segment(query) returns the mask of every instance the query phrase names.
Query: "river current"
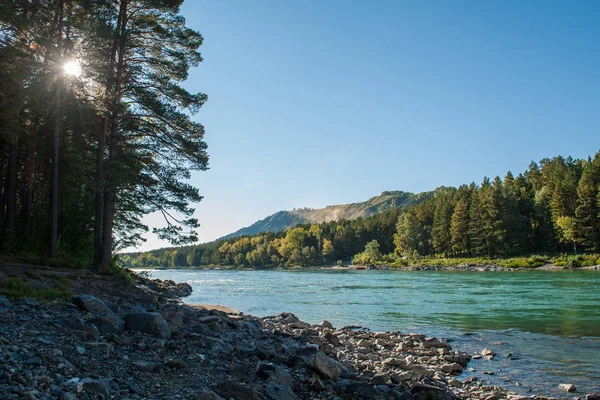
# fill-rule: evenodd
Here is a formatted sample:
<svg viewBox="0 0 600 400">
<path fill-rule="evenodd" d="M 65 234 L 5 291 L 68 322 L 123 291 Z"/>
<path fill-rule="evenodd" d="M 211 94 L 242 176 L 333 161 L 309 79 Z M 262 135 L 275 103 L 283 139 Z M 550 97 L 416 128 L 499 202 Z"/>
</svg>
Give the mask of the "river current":
<svg viewBox="0 0 600 400">
<path fill-rule="evenodd" d="M 567 393 L 557 387 L 562 383 L 573 383 L 579 391 L 574 396 L 600 391 L 600 272 L 596 271 L 436 272 L 412 271 L 337 271 L 333 270 L 289 271 L 215 271 L 193 270 L 152 270 L 152 277 L 190 283 L 195 292 L 184 300 L 188 303 L 205 303 L 226 305 L 252 315 L 263 316 L 290 311 L 306 322 L 317 323 L 325 319 L 340 327 L 355 323 L 375 331 L 390 331 L 413 332 L 447 338 L 455 349 L 474 354 L 487 347 L 498 353 L 494 360 L 472 360 L 459 379 L 464 379 L 474 375 L 488 384 L 497 384 L 521 394 L 544 394 L 564 397 Z"/>
</svg>

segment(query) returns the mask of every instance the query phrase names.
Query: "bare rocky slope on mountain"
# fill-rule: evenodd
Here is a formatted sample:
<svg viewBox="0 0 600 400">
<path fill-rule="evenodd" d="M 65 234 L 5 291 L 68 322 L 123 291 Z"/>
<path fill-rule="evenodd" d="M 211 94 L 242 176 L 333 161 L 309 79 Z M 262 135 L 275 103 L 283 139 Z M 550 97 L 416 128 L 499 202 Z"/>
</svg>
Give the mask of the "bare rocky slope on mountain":
<svg viewBox="0 0 600 400">
<path fill-rule="evenodd" d="M 385 191 L 381 195 L 373 197 L 366 201 L 348 204 L 334 205 L 318 209 L 300 208 L 289 211 L 280 211 L 261 220 L 251 225 L 221 238 L 224 239 L 248 235 L 254 235 L 263 232 L 275 232 L 294 227 L 301 224 L 311 223 L 319 223 L 345 219 L 351 220 L 368 217 L 387 210 L 393 207 L 398 207 L 401 209 L 417 204 L 431 197 L 434 192 L 424 192 L 416 194 L 400 191 Z"/>
</svg>

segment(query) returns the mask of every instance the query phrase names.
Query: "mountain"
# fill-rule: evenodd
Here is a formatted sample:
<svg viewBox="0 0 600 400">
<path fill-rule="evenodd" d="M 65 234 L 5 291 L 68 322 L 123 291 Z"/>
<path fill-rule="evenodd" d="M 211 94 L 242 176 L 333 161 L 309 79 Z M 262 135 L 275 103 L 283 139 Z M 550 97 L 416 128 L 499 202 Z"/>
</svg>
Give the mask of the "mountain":
<svg viewBox="0 0 600 400">
<path fill-rule="evenodd" d="M 219 239 L 224 239 L 247 235 L 254 235 L 263 232 L 274 232 L 284 230 L 301 224 L 310 223 L 318 223 L 344 219 L 353 220 L 362 217 L 367 217 L 397 206 L 402 209 L 419 203 L 433 195 L 433 192 L 424 192 L 417 194 L 400 191 L 384 191 L 378 196 L 373 197 L 364 202 L 339 205 L 334 205 L 319 209 L 302 208 L 289 211 L 280 211 L 237 231 L 225 236 Z"/>
</svg>

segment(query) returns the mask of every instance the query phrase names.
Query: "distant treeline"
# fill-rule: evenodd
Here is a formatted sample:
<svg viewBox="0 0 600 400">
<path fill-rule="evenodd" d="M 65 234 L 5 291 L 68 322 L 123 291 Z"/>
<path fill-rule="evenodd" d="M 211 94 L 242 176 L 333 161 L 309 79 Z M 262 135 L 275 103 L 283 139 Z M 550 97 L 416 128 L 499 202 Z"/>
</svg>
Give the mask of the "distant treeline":
<svg viewBox="0 0 600 400">
<path fill-rule="evenodd" d="M 264 233 L 249 237 L 241 237 L 194 246 L 161 249 L 148 252 L 121 255 L 121 260 L 129 267 L 188 267 L 213 265 L 258 266 L 327 265 L 340 260 L 363 264 L 427 256 L 454 258 L 459 257 L 510 257 L 528 255 L 534 253 L 597 252 L 600 248 L 600 151 L 594 157 L 586 160 L 558 157 L 532 162 L 527 170 L 515 177 L 510 171 L 502 178 L 484 179 L 480 185 L 473 183 L 455 188 L 438 188 L 430 199 L 401 211 L 397 208 L 363 219 L 338 221 L 300 226 L 276 233 Z"/>
</svg>

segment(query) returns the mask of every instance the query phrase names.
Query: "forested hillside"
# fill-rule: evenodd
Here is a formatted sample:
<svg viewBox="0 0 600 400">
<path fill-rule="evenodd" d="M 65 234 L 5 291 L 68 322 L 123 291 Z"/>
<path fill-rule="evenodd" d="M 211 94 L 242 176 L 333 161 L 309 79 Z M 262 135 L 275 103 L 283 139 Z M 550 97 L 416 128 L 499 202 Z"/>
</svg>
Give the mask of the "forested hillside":
<svg viewBox="0 0 600 400">
<path fill-rule="evenodd" d="M 201 200 L 198 190 L 187 183 L 191 170 L 206 170 L 208 161 L 203 126 L 190 120 L 189 114 L 197 111 L 208 98 L 203 94 L 188 93 L 180 84 L 188 77 L 188 70 L 203 61 L 198 50 L 203 40 L 200 34 L 188 28 L 178 10 L 183 1 L 163 0 L 145 1 L 141 0 L 3 0 L 0 5 L 0 250 L 4 253 L 79 258 L 83 264 L 106 265 L 111 264 L 113 250 L 138 244 L 148 229 L 140 220 L 146 214 L 159 211 L 168 222 L 167 227 L 153 230 L 176 245 L 195 241 L 196 222 L 190 204 Z"/>
<path fill-rule="evenodd" d="M 396 207 L 370 217 L 300 225 L 282 232 L 261 234 L 218 241 L 202 245 L 158 250 L 149 252 L 122 255 L 122 260 L 129 266 L 138 267 L 148 266 L 177 267 L 212 265 L 260 266 L 324 265 L 353 258 L 355 263 L 363 264 L 385 261 L 391 263 L 397 260 L 414 259 L 425 256 L 452 258 L 459 257 L 509 257 L 543 253 L 551 254 L 600 251 L 600 151 L 593 158 L 577 159 L 558 157 L 531 163 L 527 170 L 515 176 L 510 171 L 502 177 L 486 178 L 479 184 L 472 183 L 455 188 L 442 187 L 436 190 L 431 198 L 403 210 Z"/>
<path fill-rule="evenodd" d="M 364 202 L 329 206 L 319 209 L 301 208 L 290 211 L 281 211 L 274 214 L 249 226 L 221 238 L 226 239 L 241 236 L 249 236 L 265 232 L 275 232 L 294 227 L 301 224 L 310 224 L 334 221 L 343 219 L 352 220 L 359 218 L 364 218 L 388 210 L 393 207 L 397 207 L 402 209 L 420 202 L 432 195 L 432 192 L 427 192 L 416 194 L 400 191 L 387 191 Z"/>
</svg>

